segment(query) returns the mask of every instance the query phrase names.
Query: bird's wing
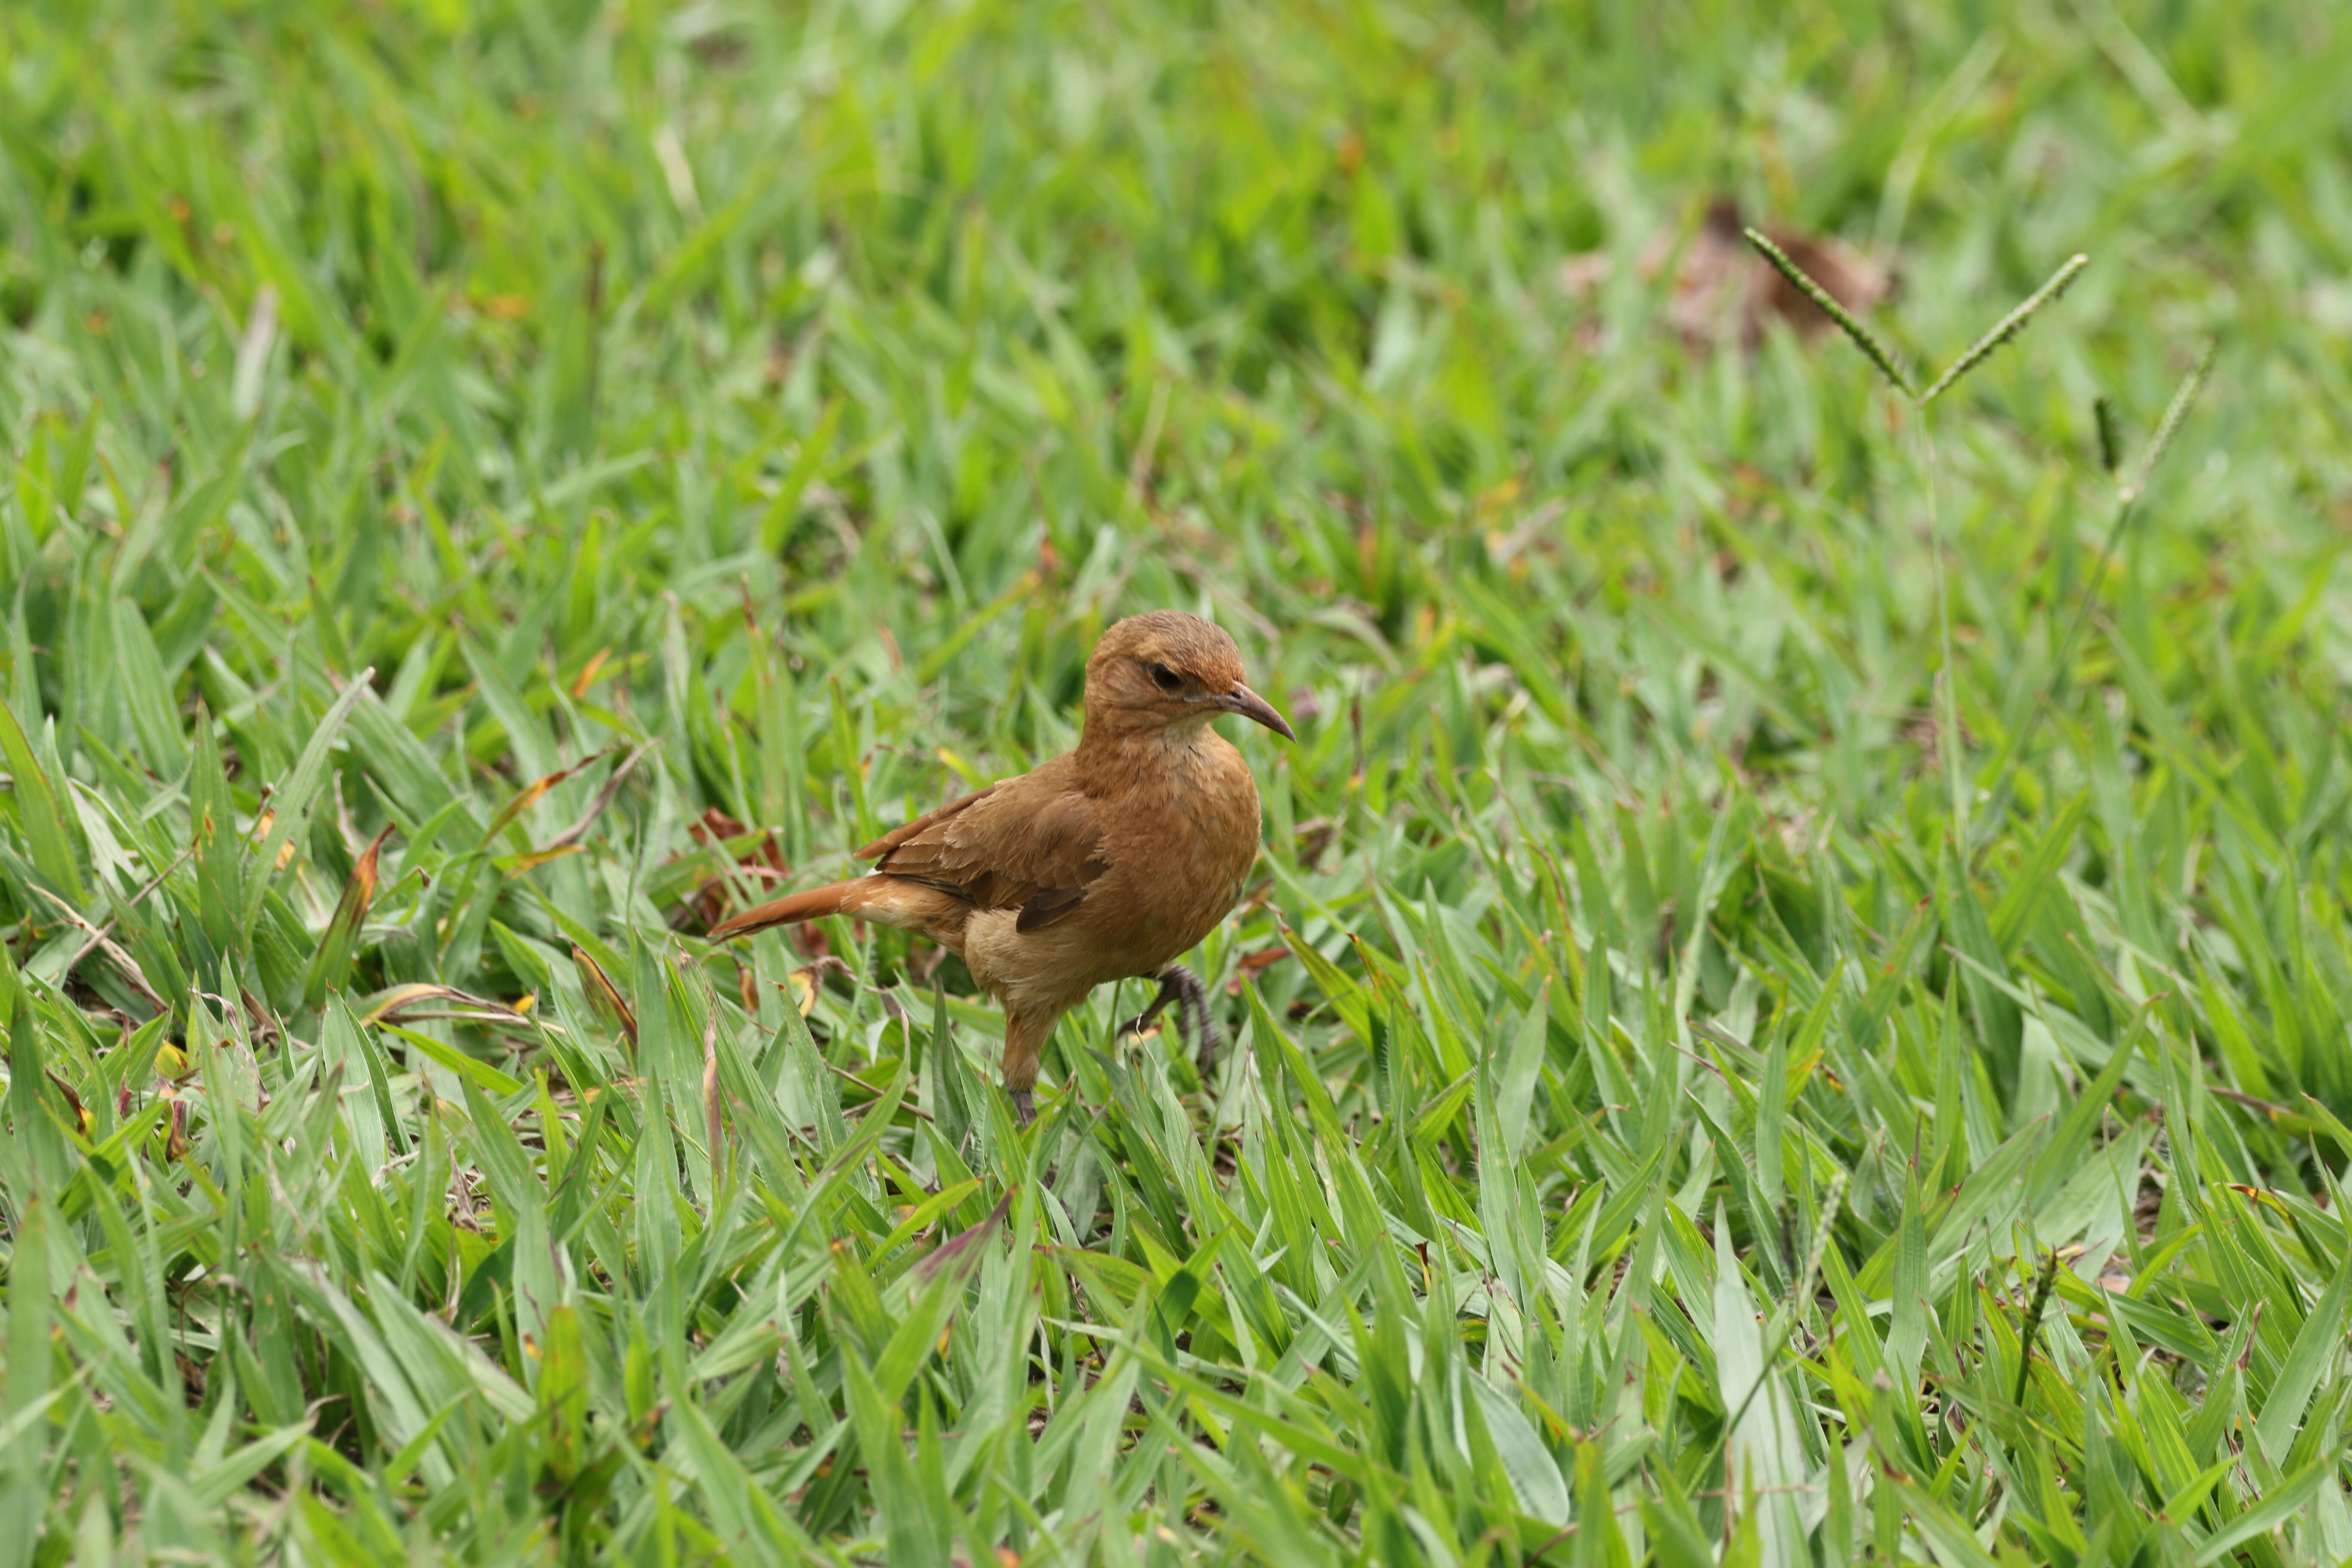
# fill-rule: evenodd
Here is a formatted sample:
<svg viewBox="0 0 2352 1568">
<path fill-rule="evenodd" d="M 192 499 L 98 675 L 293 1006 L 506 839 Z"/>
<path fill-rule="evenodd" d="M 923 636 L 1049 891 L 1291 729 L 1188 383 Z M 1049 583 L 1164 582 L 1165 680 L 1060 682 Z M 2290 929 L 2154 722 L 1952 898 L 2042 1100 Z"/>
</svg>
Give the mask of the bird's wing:
<svg viewBox="0 0 2352 1568">
<path fill-rule="evenodd" d="M 921 836 L 995 793 L 1010 781 L 999 781 L 946 804 L 907 823 L 856 851 L 856 858 L 861 859 L 881 859 L 908 841 Z"/>
<path fill-rule="evenodd" d="M 859 858 L 875 858 L 877 871 L 932 886 L 963 898 L 979 910 L 1019 910 L 1018 931 L 1040 930 L 1075 911 L 1108 865 L 1102 858 L 1097 804 L 1048 767 L 954 800 L 859 850 Z"/>
</svg>

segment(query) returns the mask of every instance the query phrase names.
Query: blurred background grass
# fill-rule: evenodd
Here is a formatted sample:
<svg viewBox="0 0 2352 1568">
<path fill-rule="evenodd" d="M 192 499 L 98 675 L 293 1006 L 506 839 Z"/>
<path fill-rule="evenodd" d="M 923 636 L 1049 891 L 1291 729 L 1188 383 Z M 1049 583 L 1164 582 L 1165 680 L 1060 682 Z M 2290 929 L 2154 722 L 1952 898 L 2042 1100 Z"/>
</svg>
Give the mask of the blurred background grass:
<svg viewBox="0 0 2352 1568">
<path fill-rule="evenodd" d="M 2352 25 L 2315 4 L 950 5 L 184 3 L 0 11 L 0 425 L 8 444 L 0 924 L 8 936 L 6 1557 L 795 1554 L 1066 1560 L 1855 1560 L 2343 1559 L 2346 1240 L 2333 1186 L 2352 1138 L 2344 545 L 2352 503 Z M 1302 740 L 1244 740 L 1269 802 L 1261 895 L 1206 951 L 1243 1047 L 1217 1079 L 1109 1040 L 1110 995 L 1064 1026 L 1047 1081 L 1072 1090 L 1024 1143 L 987 1093 L 994 1020 L 901 939 L 849 930 L 708 956 L 692 933 L 764 874 L 820 879 L 881 826 L 1069 743 L 1085 650 L 1108 619 L 1169 603 L 1216 616 Z M 1707 330 L 1705 212 L 1720 201 L 1792 233 L 1837 237 L 1895 279 L 1870 321 L 1916 364 L 1941 364 L 2076 250 L 2082 281 L 1936 410 L 1931 446 L 1850 347 L 1769 312 Z M 2215 376 L 2111 558 L 2093 398 L 2143 441 L 2207 338 Z M 1950 669 L 1940 656 L 1933 531 L 1949 539 Z M 1941 770 L 1956 763 L 1981 811 L 1958 843 Z"/>
</svg>

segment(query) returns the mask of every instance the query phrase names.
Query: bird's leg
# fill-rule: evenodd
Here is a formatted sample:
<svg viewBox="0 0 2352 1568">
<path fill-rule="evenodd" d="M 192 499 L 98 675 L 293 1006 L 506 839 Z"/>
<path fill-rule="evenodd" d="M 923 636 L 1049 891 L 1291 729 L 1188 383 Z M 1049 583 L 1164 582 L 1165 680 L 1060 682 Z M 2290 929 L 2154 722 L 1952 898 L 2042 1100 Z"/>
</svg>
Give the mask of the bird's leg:
<svg viewBox="0 0 2352 1568">
<path fill-rule="evenodd" d="M 1205 1080 L 1223 1047 L 1223 1037 L 1209 1009 L 1207 989 L 1194 973 L 1181 964 L 1171 964 L 1157 973 L 1160 991 L 1147 1011 L 1124 1027 L 1123 1033 L 1141 1033 L 1171 1004 L 1178 1006 L 1180 1031 L 1191 1034 L 1195 1047 L 1197 1070 Z"/>
<path fill-rule="evenodd" d="M 1034 1121 L 1034 1092 L 1043 1047 L 1053 1027 L 1057 1014 L 1036 1015 L 1013 1011 L 1008 1007 L 1002 1068 L 1008 1097 L 1020 1124 L 1025 1128 Z"/>
</svg>

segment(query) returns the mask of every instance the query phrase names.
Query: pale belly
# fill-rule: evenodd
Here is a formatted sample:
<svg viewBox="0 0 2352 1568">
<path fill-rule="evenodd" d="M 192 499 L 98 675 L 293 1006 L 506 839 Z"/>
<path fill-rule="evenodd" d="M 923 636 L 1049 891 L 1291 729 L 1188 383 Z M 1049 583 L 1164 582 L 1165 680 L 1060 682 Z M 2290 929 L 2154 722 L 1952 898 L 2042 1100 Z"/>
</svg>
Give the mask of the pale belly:
<svg viewBox="0 0 2352 1568">
<path fill-rule="evenodd" d="M 1203 940 L 1239 901 L 1255 850 L 1254 839 L 1246 854 L 1231 847 L 1202 885 L 1190 890 L 1107 877 L 1068 917 L 1041 930 L 1021 932 L 1016 910 L 976 911 L 965 921 L 961 953 L 979 985 L 1017 1011 L 1059 1013 L 1077 1005 L 1096 984 L 1155 973 Z"/>
</svg>

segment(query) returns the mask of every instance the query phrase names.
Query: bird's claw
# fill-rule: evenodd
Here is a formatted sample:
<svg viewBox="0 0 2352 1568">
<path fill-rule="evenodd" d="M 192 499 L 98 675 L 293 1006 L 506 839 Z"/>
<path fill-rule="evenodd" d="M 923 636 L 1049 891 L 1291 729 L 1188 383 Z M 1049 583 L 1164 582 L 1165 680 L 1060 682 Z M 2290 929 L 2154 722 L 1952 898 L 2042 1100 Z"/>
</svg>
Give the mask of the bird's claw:
<svg viewBox="0 0 2352 1568">
<path fill-rule="evenodd" d="M 1128 1019 L 1118 1026 L 1116 1033 L 1118 1037 L 1139 1037 L 1148 1034 L 1154 1026 L 1160 1016 L 1175 998 L 1175 994 L 1163 984 L 1160 994 L 1144 1012 Z"/>
<path fill-rule="evenodd" d="M 1139 1036 L 1151 1027 L 1160 1014 L 1172 1005 L 1177 1007 L 1180 1031 L 1192 1035 L 1195 1047 L 1197 1069 L 1204 1080 L 1213 1070 L 1225 1043 L 1221 1030 L 1209 1010 L 1207 988 L 1187 967 L 1173 963 L 1159 972 L 1160 992 L 1149 1007 L 1121 1026 L 1120 1034 Z"/>
<path fill-rule="evenodd" d="M 1034 1092 L 1029 1089 L 1013 1089 L 1008 1096 L 1019 1126 L 1025 1128 L 1033 1124 L 1035 1119 Z"/>
</svg>

